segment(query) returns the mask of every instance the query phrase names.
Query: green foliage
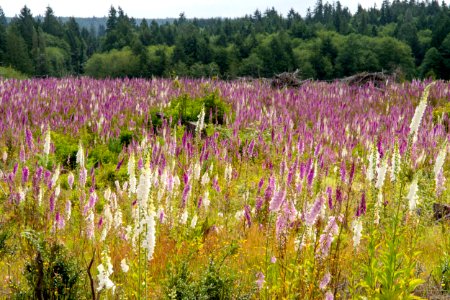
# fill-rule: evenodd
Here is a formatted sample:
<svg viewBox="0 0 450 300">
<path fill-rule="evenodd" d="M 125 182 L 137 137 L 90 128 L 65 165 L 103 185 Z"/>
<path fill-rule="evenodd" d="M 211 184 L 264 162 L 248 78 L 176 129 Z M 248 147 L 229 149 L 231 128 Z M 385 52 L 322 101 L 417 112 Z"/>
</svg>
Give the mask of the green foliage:
<svg viewBox="0 0 450 300">
<path fill-rule="evenodd" d="M 179 121 L 183 124 L 190 122 L 196 122 L 201 111 L 204 107 L 205 115 L 205 124 L 210 124 L 209 115 L 212 111 L 212 123 L 224 124 L 224 114 L 229 114 L 231 107 L 224 99 L 220 97 L 218 91 L 208 92 L 205 96 L 193 98 L 186 93 L 171 100 L 170 105 L 162 111 L 158 109 L 153 109 L 151 112 L 151 119 L 154 127 L 159 127 L 162 123 L 162 119 L 159 115 L 162 113 L 164 119 L 172 119 L 172 123 L 175 123 Z"/>
<path fill-rule="evenodd" d="M 96 166 L 108 164 L 113 163 L 117 163 L 117 153 L 110 151 L 108 145 L 100 144 L 94 147 L 89 153 L 87 160 L 88 160 L 88 166 Z"/>
<path fill-rule="evenodd" d="M 444 101 L 441 105 L 434 107 L 433 112 L 433 121 L 436 123 L 441 123 L 447 131 L 448 133 L 450 130 L 450 102 Z"/>
<path fill-rule="evenodd" d="M 113 138 L 109 139 L 108 144 L 108 150 L 116 154 L 120 154 L 123 148 L 129 146 L 133 140 L 137 140 L 138 139 L 137 134 L 127 130 L 122 130 L 118 138 Z"/>
<path fill-rule="evenodd" d="M 97 172 L 97 183 L 96 183 L 99 188 L 103 188 L 115 186 L 115 182 L 117 179 L 120 183 L 125 182 L 128 178 L 127 170 L 125 166 L 121 166 L 123 167 L 119 169 L 121 170 L 116 170 L 116 164 L 105 164 L 100 168 L 96 170 Z"/>
<path fill-rule="evenodd" d="M 217 257 L 211 257 L 208 266 L 199 274 L 199 278 L 195 277 L 195 272 L 198 268 L 189 269 L 189 257 L 176 265 L 171 267 L 170 271 L 168 272 L 169 276 L 165 284 L 164 290 L 165 294 L 165 299 L 181 299 L 185 300 L 189 299 L 204 300 L 239 299 L 251 299 L 254 290 L 242 292 L 236 281 L 236 276 L 222 269 L 227 258 L 235 254 L 238 249 L 236 243 L 231 243 L 231 245 L 222 250 Z"/>
<path fill-rule="evenodd" d="M 439 265 L 435 272 L 434 276 L 436 281 L 446 293 L 450 293 L 450 256 L 446 252 L 443 257 L 441 257 Z"/>
<path fill-rule="evenodd" d="M 46 47 L 45 50 L 48 62 L 48 74 L 52 76 L 59 77 L 63 76 L 68 74 L 68 67 L 70 63 L 70 58 L 67 52 L 60 48 L 56 47 Z"/>
<path fill-rule="evenodd" d="M 126 77 L 138 73 L 138 69 L 139 63 L 138 59 L 132 52 L 130 48 L 125 48 L 122 50 L 113 50 L 107 53 L 99 54 L 94 54 L 86 63 L 85 70 L 85 74 L 96 78 L 117 77 Z"/>
<path fill-rule="evenodd" d="M 242 60 L 242 62 L 239 68 L 239 74 L 244 75 L 249 75 L 255 77 L 260 77 L 262 76 L 263 68 L 263 62 L 261 58 L 255 53 L 252 53 L 250 56 Z"/>
<path fill-rule="evenodd" d="M 450 79 L 449 71 L 450 69 L 450 33 L 448 33 L 446 37 L 443 41 L 440 47 L 440 53 L 442 57 L 442 59 L 441 72 L 440 77 L 444 79 Z"/>
<path fill-rule="evenodd" d="M 11 67 L 0 67 L 0 77 L 7 78 L 22 79 L 26 79 L 27 77 L 27 76 L 16 70 Z"/>
<path fill-rule="evenodd" d="M 233 278 L 231 277 L 223 276 L 220 271 L 220 268 L 214 260 L 210 260 L 209 264 L 201 279 L 198 289 L 198 299 L 217 299 L 215 300 L 224 299 L 231 299 L 233 292 L 232 288 L 233 284 Z"/>
<path fill-rule="evenodd" d="M 78 141 L 72 137 L 67 135 L 59 134 L 52 131 L 51 134 L 51 139 L 55 146 L 55 157 L 57 162 L 68 168 L 73 169 L 76 167 L 76 156 L 78 149 Z"/>
<path fill-rule="evenodd" d="M 24 39 L 20 34 L 17 26 L 13 24 L 8 28 L 6 36 L 6 63 L 11 65 L 15 69 L 23 73 L 28 74 L 33 74 L 34 70 L 34 67 L 29 55 L 28 51 L 27 46 Z"/>
<path fill-rule="evenodd" d="M 1 224 L 0 227 L 0 258 L 1 258 L 6 254 L 10 252 L 9 246 L 8 246 L 7 242 L 10 237 L 11 233 L 9 229 L 5 225 Z"/>
<path fill-rule="evenodd" d="M 436 48 L 432 47 L 426 52 L 425 57 L 421 65 L 419 70 L 421 75 L 421 77 L 426 78 L 436 78 L 440 72 L 440 65 L 442 61 L 442 58 L 440 54 Z"/>
<path fill-rule="evenodd" d="M 79 299 L 79 293 L 81 286 L 81 271 L 78 264 L 71 258 L 67 254 L 63 246 L 55 242 L 48 242 L 34 232 L 29 231 L 23 233 L 22 236 L 26 241 L 30 249 L 31 256 L 23 271 L 28 284 L 28 289 L 16 291 L 15 297 L 18 299 L 34 298 L 39 299 Z"/>
<path fill-rule="evenodd" d="M 180 265 L 170 268 L 168 273 L 169 277 L 166 283 L 165 289 L 166 299 L 175 300 L 173 299 L 181 300 L 196 299 L 196 288 L 195 283 L 192 278 L 191 272 L 188 270 L 188 266 L 187 261 L 183 261 Z"/>
<path fill-rule="evenodd" d="M 281 34 L 272 35 L 262 40 L 261 44 L 255 49 L 257 55 L 262 61 L 262 71 L 261 75 L 264 77 L 271 77 L 275 74 L 282 72 L 296 69 L 296 66 L 294 62 L 293 50 L 291 45 L 290 40 L 286 34 L 280 33 Z"/>
<path fill-rule="evenodd" d="M 66 167 L 73 169 L 76 167 L 76 156 L 78 149 L 78 143 L 75 139 L 70 136 L 56 133 L 51 131 L 51 139 L 55 146 L 55 154 L 56 162 L 61 164 Z"/>
</svg>

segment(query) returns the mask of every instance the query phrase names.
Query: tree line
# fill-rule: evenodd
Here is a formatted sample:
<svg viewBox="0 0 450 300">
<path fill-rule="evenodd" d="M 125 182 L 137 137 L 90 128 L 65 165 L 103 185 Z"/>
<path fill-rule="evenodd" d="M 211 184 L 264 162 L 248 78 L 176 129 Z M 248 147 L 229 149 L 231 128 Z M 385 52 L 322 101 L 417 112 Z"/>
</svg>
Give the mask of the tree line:
<svg viewBox="0 0 450 300">
<path fill-rule="evenodd" d="M 31 76 L 55 76 L 86 75 L 99 78 L 112 77 L 131 77 L 174 76 L 235 78 L 244 76 L 259 77 L 270 77 L 277 73 L 299 69 L 302 77 L 326 80 L 347 76 L 364 71 L 396 72 L 408 79 L 419 77 L 450 79 L 450 8 L 445 2 L 405 0 L 383 1 L 380 9 L 375 6 L 365 10 L 360 5 L 354 15 L 338 1 L 334 5 L 318 0 L 313 9 L 309 9 L 304 17 L 292 9 L 285 17 L 271 7 L 264 12 L 256 10 L 253 14 L 238 18 L 189 19 L 182 13 L 175 21 L 162 24 L 144 19 L 139 22 L 127 15 L 122 9 L 111 6 L 105 26 L 82 28 L 73 17 L 63 22 L 49 6 L 42 18 L 35 18 L 26 6 L 21 9 L 20 14 L 8 22 L 0 6 L 0 65 L 9 66 Z"/>
</svg>

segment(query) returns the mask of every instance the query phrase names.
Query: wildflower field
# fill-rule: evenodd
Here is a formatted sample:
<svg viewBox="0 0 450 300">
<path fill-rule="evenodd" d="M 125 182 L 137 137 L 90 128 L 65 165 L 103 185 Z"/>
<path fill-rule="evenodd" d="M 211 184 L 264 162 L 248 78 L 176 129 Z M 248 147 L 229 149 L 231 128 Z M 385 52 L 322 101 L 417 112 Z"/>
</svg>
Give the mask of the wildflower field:
<svg viewBox="0 0 450 300">
<path fill-rule="evenodd" d="M 450 213 L 449 175 L 450 103 L 450 83 L 441 81 L 435 82 L 386 83 L 382 88 L 371 85 L 356 87 L 338 83 L 309 82 L 297 89 L 273 89 L 265 82 L 171 79 L 96 80 L 85 78 L 0 80 L 0 297 L 19 299 L 416 299 L 424 298 L 445 299 L 450 298 L 450 237 L 447 217 Z"/>
</svg>

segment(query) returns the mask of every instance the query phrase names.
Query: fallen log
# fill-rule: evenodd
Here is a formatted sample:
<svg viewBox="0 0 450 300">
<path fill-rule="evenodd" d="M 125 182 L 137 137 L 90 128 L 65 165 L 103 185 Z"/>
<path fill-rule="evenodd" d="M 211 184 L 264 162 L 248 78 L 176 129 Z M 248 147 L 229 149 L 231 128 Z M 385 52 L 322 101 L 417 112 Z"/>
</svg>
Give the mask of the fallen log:
<svg viewBox="0 0 450 300">
<path fill-rule="evenodd" d="M 389 75 L 383 72 L 379 72 L 371 73 L 367 72 L 363 72 L 357 74 L 340 79 L 340 81 L 345 83 L 349 85 L 360 86 L 361 86 L 365 85 L 369 83 L 373 83 L 375 87 L 380 87 L 385 85 L 388 81 L 396 81 L 396 76 L 394 75 Z"/>
<path fill-rule="evenodd" d="M 299 70 L 297 69 L 296 71 L 292 72 L 285 72 L 278 74 L 277 74 L 273 77 L 271 81 L 271 85 L 273 88 L 277 88 L 279 89 L 287 87 L 292 88 L 297 88 L 301 86 L 301 85 L 310 80 L 300 80 L 298 74 L 299 76 Z"/>
<path fill-rule="evenodd" d="M 446 220 L 450 219 L 450 205 L 446 204 L 438 203 L 434 203 L 433 206 L 433 215 L 435 220 L 438 221 L 442 219 Z"/>
</svg>

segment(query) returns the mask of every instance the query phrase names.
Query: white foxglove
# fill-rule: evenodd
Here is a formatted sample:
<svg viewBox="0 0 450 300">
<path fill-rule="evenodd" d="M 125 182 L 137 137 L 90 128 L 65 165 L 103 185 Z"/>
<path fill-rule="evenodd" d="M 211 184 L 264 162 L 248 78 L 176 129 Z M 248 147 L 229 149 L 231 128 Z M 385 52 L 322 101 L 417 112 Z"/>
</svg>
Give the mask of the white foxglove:
<svg viewBox="0 0 450 300">
<path fill-rule="evenodd" d="M 190 227 L 193 228 L 195 228 L 197 223 L 198 217 L 199 216 L 195 215 L 194 216 L 191 221 Z"/>
<path fill-rule="evenodd" d="M 111 259 L 105 250 L 102 253 L 102 262 L 97 268 L 98 272 L 97 278 L 99 283 L 98 284 L 97 291 L 100 291 L 104 289 L 108 289 L 106 290 L 112 289 L 112 293 L 114 294 L 115 290 L 115 285 L 109 277 L 112 275 L 113 271 L 113 267 L 111 261 Z"/>
<path fill-rule="evenodd" d="M 424 91 L 419 104 L 416 108 L 415 112 L 410 124 L 410 135 L 412 135 L 413 139 L 413 143 L 415 143 L 417 139 L 418 130 L 420 126 L 423 115 L 426 109 L 428 96 L 430 91 L 431 86 L 435 83 L 430 83 L 432 84 L 427 85 Z"/>
<path fill-rule="evenodd" d="M 417 194 L 418 190 L 418 181 L 416 177 L 411 184 L 407 198 L 409 203 L 409 210 L 412 211 L 416 208 L 419 199 Z"/>
<path fill-rule="evenodd" d="M 447 147 L 448 146 L 444 145 L 441 150 L 440 150 L 435 163 L 434 169 L 435 179 L 437 184 L 438 180 L 438 179 L 441 172 L 443 168 L 443 166 L 445 162 L 447 151 Z"/>
<path fill-rule="evenodd" d="M 120 265 L 123 272 L 126 273 L 129 271 L 129 267 L 127 263 L 126 264 L 126 259 L 124 259 L 126 258 L 122 259 Z"/>
<path fill-rule="evenodd" d="M 84 167 L 85 163 L 85 159 L 84 152 L 81 141 L 80 140 L 78 150 L 76 156 L 76 162 L 79 166 L 80 167 Z"/>
<path fill-rule="evenodd" d="M 355 248 L 359 248 L 357 247 L 359 246 L 362 234 L 362 224 L 361 220 L 357 219 L 352 222 L 353 234 L 353 244 Z"/>
<path fill-rule="evenodd" d="M 387 159 L 384 159 L 381 165 L 377 170 L 377 179 L 375 187 L 379 189 L 380 189 L 383 187 L 385 178 L 386 177 L 387 167 Z"/>
<path fill-rule="evenodd" d="M 50 129 L 47 129 L 44 141 L 44 154 L 48 156 L 50 151 L 50 141 L 51 143 Z"/>
</svg>

